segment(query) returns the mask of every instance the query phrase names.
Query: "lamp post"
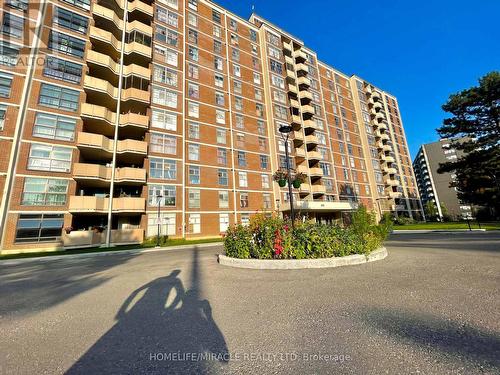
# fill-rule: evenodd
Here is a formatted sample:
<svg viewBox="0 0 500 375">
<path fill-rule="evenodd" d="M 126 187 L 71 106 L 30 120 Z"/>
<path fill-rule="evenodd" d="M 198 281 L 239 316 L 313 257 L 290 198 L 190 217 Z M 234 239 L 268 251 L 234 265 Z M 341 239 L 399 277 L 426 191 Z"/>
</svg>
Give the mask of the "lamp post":
<svg viewBox="0 0 500 375">
<path fill-rule="evenodd" d="M 286 164 L 289 195 L 290 205 L 291 224 L 293 233 L 294 227 L 295 216 L 294 207 L 292 189 L 291 173 L 290 172 L 291 168 L 290 167 L 290 161 L 288 148 L 288 144 L 289 136 L 292 130 L 292 126 L 288 125 L 280 125 L 279 132 L 281 133 L 282 137 L 285 141 L 285 156 Z"/>
<path fill-rule="evenodd" d="M 156 247 L 160 247 L 160 238 L 161 226 L 160 211 L 160 207 L 163 196 L 159 193 L 156 195 L 157 199 L 158 206 L 157 213 L 157 242 Z"/>
</svg>

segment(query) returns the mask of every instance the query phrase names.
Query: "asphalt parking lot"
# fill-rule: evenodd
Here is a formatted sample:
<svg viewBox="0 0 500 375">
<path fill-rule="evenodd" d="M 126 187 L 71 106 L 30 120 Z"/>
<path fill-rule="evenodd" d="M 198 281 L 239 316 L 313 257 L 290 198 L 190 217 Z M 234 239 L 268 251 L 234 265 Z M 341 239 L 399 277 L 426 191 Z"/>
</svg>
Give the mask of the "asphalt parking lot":
<svg viewBox="0 0 500 375">
<path fill-rule="evenodd" d="M 0 265 L 0 374 L 180 373 L 387 374 L 499 374 L 500 368 L 500 231 L 482 233 L 394 234 L 386 244 L 390 255 L 384 260 L 362 265 L 330 269 L 273 271 L 235 269 L 217 265 L 216 254 L 222 250 L 217 246 L 139 254 L 117 254 L 105 256 L 24 261 L 14 265 Z"/>
</svg>

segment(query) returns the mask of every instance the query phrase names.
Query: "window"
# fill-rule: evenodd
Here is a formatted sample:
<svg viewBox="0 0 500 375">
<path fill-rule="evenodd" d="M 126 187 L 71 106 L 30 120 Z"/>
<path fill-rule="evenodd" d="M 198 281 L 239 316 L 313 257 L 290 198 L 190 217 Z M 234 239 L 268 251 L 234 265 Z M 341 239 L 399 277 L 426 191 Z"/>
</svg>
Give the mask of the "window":
<svg viewBox="0 0 500 375">
<path fill-rule="evenodd" d="M 63 225 L 64 225 L 64 214 L 20 214 L 18 218 L 15 241 L 16 243 L 27 242 L 42 242 L 55 241 L 59 239 L 61 235 Z"/>
<path fill-rule="evenodd" d="M 178 45 L 178 33 L 169 29 L 166 28 L 160 25 L 156 24 L 155 27 L 155 39 L 159 41 L 167 44 L 171 46 L 177 47 Z"/>
<path fill-rule="evenodd" d="M 255 87 L 254 92 L 255 99 L 261 101 L 262 99 L 262 91 L 260 89 L 256 88 Z"/>
<path fill-rule="evenodd" d="M 219 191 L 218 195 L 219 197 L 219 208 L 229 208 L 229 192 L 227 191 Z"/>
<path fill-rule="evenodd" d="M 199 70 L 198 66 L 191 64 L 189 64 L 188 67 L 188 77 L 194 79 L 199 79 Z"/>
<path fill-rule="evenodd" d="M 326 176 L 330 176 L 331 174 L 331 172 L 330 165 L 326 163 L 320 163 L 320 166 L 323 172 L 323 175 Z"/>
<path fill-rule="evenodd" d="M 247 167 L 246 156 L 245 152 L 241 151 L 238 151 L 237 157 L 238 159 L 238 165 L 241 167 Z"/>
<path fill-rule="evenodd" d="M 225 149 L 223 149 L 219 148 L 217 151 L 217 158 L 218 164 L 225 165 L 227 164 L 227 153 Z"/>
<path fill-rule="evenodd" d="M 260 85 L 261 83 L 261 81 L 260 74 L 256 72 L 253 73 L 253 78 L 254 84 Z"/>
<path fill-rule="evenodd" d="M 260 155 L 260 165 L 261 169 L 267 169 L 269 165 L 268 156 L 264 155 Z"/>
<path fill-rule="evenodd" d="M 150 158 L 150 167 L 149 174 L 151 178 L 159 179 L 163 179 L 176 180 L 176 161 L 167 159 L 157 158 Z"/>
<path fill-rule="evenodd" d="M 47 56 L 45 62 L 43 73 L 44 76 L 73 83 L 79 84 L 81 80 L 82 74 L 82 65 L 64 60 L 51 56 Z"/>
<path fill-rule="evenodd" d="M 197 11 L 197 0 L 188 0 L 188 7 L 193 10 Z"/>
<path fill-rule="evenodd" d="M 286 96 L 284 92 L 276 90 L 273 90 L 273 96 L 274 100 L 281 103 L 286 104 Z"/>
<path fill-rule="evenodd" d="M 188 42 L 194 44 L 198 44 L 198 33 L 197 31 L 192 29 L 188 29 Z"/>
<path fill-rule="evenodd" d="M 200 95 L 199 90 L 199 85 L 192 83 L 188 83 L 188 95 L 190 98 L 199 99 Z"/>
<path fill-rule="evenodd" d="M 7 110 L 7 106 L 2 104 L 0 104 L 0 131 L 4 129 L 5 119 Z"/>
<path fill-rule="evenodd" d="M 214 76 L 214 82 L 215 86 L 219 87 L 223 87 L 224 85 L 224 77 L 222 75 L 216 74 Z"/>
<path fill-rule="evenodd" d="M 171 185 L 152 184 L 148 186 L 148 205 L 157 207 L 160 202 L 160 206 L 175 207 L 176 205 L 176 187 Z M 158 196 L 162 196 L 161 200 L 158 203 Z"/>
<path fill-rule="evenodd" d="M 228 184 L 228 171 L 224 169 L 218 169 L 218 184 L 222 186 L 227 186 Z"/>
<path fill-rule="evenodd" d="M 25 178 L 23 191 L 21 205 L 32 206 L 62 206 L 66 204 L 67 191 L 68 187 L 68 180 L 41 178 Z"/>
<path fill-rule="evenodd" d="M 235 97 L 235 109 L 241 111 L 243 110 L 243 99 L 240 97 Z"/>
<path fill-rule="evenodd" d="M 240 193 L 240 207 L 243 208 L 247 208 L 249 206 L 249 202 L 248 195 L 247 193 Z"/>
<path fill-rule="evenodd" d="M 240 172 L 238 173 L 239 183 L 239 187 L 248 187 L 248 181 L 247 172 Z"/>
<path fill-rule="evenodd" d="M 190 26 L 197 27 L 198 25 L 198 17 L 194 14 L 190 12 L 188 14 L 188 23 Z"/>
<path fill-rule="evenodd" d="M 189 183 L 192 184 L 200 184 L 200 167 L 198 166 L 189 166 L 189 173 L 188 171 L 189 179 Z"/>
<path fill-rule="evenodd" d="M 155 57 L 172 66 L 178 67 L 178 54 L 177 52 L 163 47 L 158 45 L 153 46 L 155 49 L 154 54 L 155 52 Z"/>
<path fill-rule="evenodd" d="M 162 105 L 169 107 L 174 108 L 178 107 L 177 106 L 178 95 L 177 92 L 168 90 L 165 88 L 157 86 L 152 86 L 152 103 Z"/>
<path fill-rule="evenodd" d="M 156 9 L 156 19 L 161 22 L 165 23 L 176 28 L 178 27 L 178 16 L 177 14 L 159 6 L 157 6 Z"/>
<path fill-rule="evenodd" d="M 221 27 L 216 25 L 213 25 L 213 35 L 218 38 L 220 38 L 222 33 L 221 32 Z"/>
<path fill-rule="evenodd" d="M 271 59 L 270 62 L 270 67 L 271 71 L 276 72 L 274 73 L 282 74 L 283 70 L 283 65 L 279 62 Z"/>
<path fill-rule="evenodd" d="M 264 109 L 262 104 L 258 103 L 255 104 L 256 110 L 256 116 L 259 117 L 263 117 L 264 115 Z"/>
<path fill-rule="evenodd" d="M 270 188 L 270 183 L 269 176 L 267 175 L 261 175 L 261 184 L 263 189 L 267 189 Z"/>
<path fill-rule="evenodd" d="M 177 114 L 169 113 L 163 110 L 157 109 L 152 109 L 152 122 L 151 126 L 155 128 L 163 129 L 173 131 L 177 131 Z"/>
<path fill-rule="evenodd" d="M 271 75 L 271 77 L 272 85 L 273 85 L 282 89 L 286 88 L 285 87 L 285 82 L 283 78 L 275 75 Z"/>
<path fill-rule="evenodd" d="M 6 41 L 0 41 L 0 65 L 9 66 L 16 66 L 18 61 L 19 51 L 20 53 L 20 47 L 9 43 Z"/>
<path fill-rule="evenodd" d="M 189 138 L 194 139 L 199 139 L 200 135 L 200 127 L 198 123 L 190 122 L 189 123 L 189 127 L 188 134 Z"/>
<path fill-rule="evenodd" d="M 152 132 L 150 140 L 150 151 L 153 152 L 167 154 L 176 154 L 177 137 L 171 136 L 165 134 Z"/>
<path fill-rule="evenodd" d="M 177 74 L 177 72 L 171 69 L 158 65 L 154 65 L 153 73 L 153 77 L 155 82 L 158 82 L 172 86 L 177 86 L 178 79 Z"/>
<path fill-rule="evenodd" d="M 219 57 L 215 56 L 214 59 L 214 69 L 221 71 L 223 70 L 223 59 Z"/>
<path fill-rule="evenodd" d="M 215 94 L 215 100 L 216 104 L 220 106 L 224 106 L 225 102 L 224 94 L 225 93 L 216 91 Z"/>
<path fill-rule="evenodd" d="M 280 38 L 276 35 L 268 33 L 267 32 L 267 36 L 268 42 L 276 46 L 280 46 Z"/>
<path fill-rule="evenodd" d="M 239 61 L 240 59 L 240 53 L 238 49 L 234 48 L 232 48 L 232 59 L 235 61 Z"/>
<path fill-rule="evenodd" d="M 263 208 L 266 209 L 271 209 L 271 195 L 266 193 L 266 194 L 261 195 L 263 196 Z"/>
<path fill-rule="evenodd" d="M 236 139 L 237 147 L 244 147 L 245 143 L 245 135 L 242 133 L 237 133 L 236 135 Z"/>
<path fill-rule="evenodd" d="M 288 119 L 288 110 L 286 107 L 278 105 L 274 105 L 274 108 L 275 116 L 281 119 L 286 120 Z"/>
<path fill-rule="evenodd" d="M 233 85 L 234 93 L 237 94 L 242 94 L 242 83 L 239 81 L 235 81 L 237 80 L 233 81 Z"/>
<path fill-rule="evenodd" d="M 217 129 L 216 132 L 216 139 L 218 144 L 226 144 L 226 130 L 222 129 Z"/>
<path fill-rule="evenodd" d="M 191 160 L 195 161 L 199 161 L 200 149 L 199 145 L 195 144 L 189 144 L 188 147 L 188 159 Z"/>
<path fill-rule="evenodd" d="M 9 98 L 11 95 L 11 88 L 13 79 L 13 75 L 1 72 L 0 73 L 0 97 L 5 98 Z"/>
<path fill-rule="evenodd" d="M 4 12 L 4 16 L 2 24 L 2 32 L 3 34 L 17 38 L 22 38 L 24 29 L 24 19 L 22 18 L 6 12 Z"/>
<path fill-rule="evenodd" d="M 199 55 L 198 48 L 192 46 L 188 46 L 188 54 L 190 59 L 197 62 L 199 59 Z"/>
<path fill-rule="evenodd" d="M 225 124 L 225 111 L 221 110 L 216 110 L 216 122 L 219 124 Z"/>
<path fill-rule="evenodd" d="M 220 12 L 216 11 L 217 10 L 212 9 L 212 20 L 217 23 L 221 23 L 221 16 Z"/>
<path fill-rule="evenodd" d="M 231 33 L 230 36 L 230 43 L 233 45 L 238 46 L 239 42 L 239 37 L 235 34 Z"/>
<path fill-rule="evenodd" d="M 244 226 L 248 226 L 250 223 L 250 219 L 249 214 L 241 214 L 241 224 Z"/>
<path fill-rule="evenodd" d="M 266 134 L 265 125 L 263 121 L 262 120 L 258 120 L 257 122 L 258 132 L 259 135 L 264 135 Z"/>
<path fill-rule="evenodd" d="M 199 189 L 189 189 L 188 192 L 188 207 L 191 208 L 200 208 L 200 194 L 201 194 Z"/>
<path fill-rule="evenodd" d="M 189 233 L 196 234 L 200 233 L 201 231 L 201 221 L 200 214 L 189 214 L 188 221 L 189 228 L 188 226 Z"/>
<path fill-rule="evenodd" d="M 161 212 L 160 215 L 160 235 L 168 235 L 172 236 L 176 234 L 176 213 L 165 213 Z M 146 236 L 149 237 L 157 236 L 158 232 L 158 213 L 148 214 L 148 225 L 147 229 Z"/>
<path fill-rule="evenodd" d="M 257 32 L 255 30 L 251 29 L 250 30 L 250 39 L 255 42 L 257 41 Z"/>
<path fill-rule="evenodd" d="M 66 141 L 72 141 L 74 138 L 76 123 L 76 119 L 55 115 L 43 113 L 37 113 L 35 119 L 33 130 L 33 136 L 43 138 L 54 139 Z"/>
<path fill-rule="evenodd" d="M 214 52 L 218 54 L 221 54 L 222 52 L 222 45 L 221 41 L 217 40 L 214 40 Z"/>
<path fill-rule="evenodd" d="M 57 7 L 54 13 L 53 22 L 58 25 L 62 27 L 82 34 L 86 34 L 88 26 L 88 18 L 82 16 L 62 8 Z"/>
<path fill-rule="evenodd" d="M 199 116 L 199 104 L 197 103 L 192 102 L 188 102 L 188 116 L 196 118 L 200 117 Z"/>
<path fill-rule="evenodd" d="M 26 11 L 28 8 L 28 0 L 9 0 L 5 1 L 5 4 L 12 8 L 21 10 Z"/>
<path fill-rule="evenodd" d="M 233 74 L 238 77 L 241 77 L 241 67 L 239 65 L 233 64 Z"/>
<path fill-rule="evenodd" d="M 48 48 L 59 52 L 81 58 L 83 58 L 85 49 L 85 41 L 80 39 L 69 36 L 70 35 L 60 33 L 55 31 L 50 31 L 49 43 Z"/>
<path fill-rule="evenodd" d="M 219 226 L 220 232 L 226 232 L 229 226 L 229 214 L 219 214 Z"/>
<path fill-rule="evenodd" d="M 31 146 L 28 161 L 28 169 L 32 170 L 36 170 L 58 172 L 69 172 L 71 167 L 72 152 L 71 148 L 39 144 L 33 143 Z"/>
<path fill-rule="evenodd" d="M 236 128 L 244 129 L 244 119 L 243 115 L 237 114 L 235 116 Z"/>
</svg>

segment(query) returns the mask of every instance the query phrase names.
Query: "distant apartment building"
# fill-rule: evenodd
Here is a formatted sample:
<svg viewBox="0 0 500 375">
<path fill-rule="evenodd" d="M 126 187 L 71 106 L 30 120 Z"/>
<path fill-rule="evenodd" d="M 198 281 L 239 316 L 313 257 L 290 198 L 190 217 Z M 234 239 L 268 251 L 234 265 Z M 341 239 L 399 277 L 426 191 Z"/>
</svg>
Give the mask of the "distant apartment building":
<svg viewBox="0 0 500 375">
<path fill-rule="evenodd" d="M 463 218 L 472 216 L 471 206 L 466 204 L 461 203 L 457 196 L 457 191 L 450 185 L 455 177 L 453 173 L 438 173 L 439 164 L 456 160 L 460 152 L 455 149 L 451 146 L 451 140 L 444 139 L 439 141 L 422 145 L 419 150 L 414 160 L 413 165 L 422 202 L 424 206 L 431 202 L 434 204 L 438 215 L 440 219 L 447 215 L 455 219 Z"/>
<path fill-rule="evenodd" d="M 289 143 L 293 168 L 307 175 L 307 181 L 293 192 L 298 213 L 323 222 L 333 222 L 362 203 L 377 213 L 421 217 L 418 192 L 396 98 L 357 76 L 347 76 L 321 61 L 303 42 L 258 16 L 246 20 L 207 0 L 52 0 L 36 2 L 25 0 L 2 0 L 1 5 L 0 54 L 0 193 L 1 248 L 5 250 L 38 249 L 135 243 L 157 234 L 188 238 L 218 236 L 234 223 L 246 224 L 254 213 L 290 211 L 288 191 L 273 181 L 272 173 L 285 165 L 284 139 L 277 129 L 284 123 L 294 126 Z"/>
</svg>

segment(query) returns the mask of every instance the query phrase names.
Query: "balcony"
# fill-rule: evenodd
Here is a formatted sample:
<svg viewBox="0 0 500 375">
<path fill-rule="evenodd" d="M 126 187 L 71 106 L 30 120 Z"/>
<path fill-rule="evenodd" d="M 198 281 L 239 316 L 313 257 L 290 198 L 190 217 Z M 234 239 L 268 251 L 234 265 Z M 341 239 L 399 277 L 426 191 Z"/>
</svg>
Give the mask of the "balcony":
<svg viewBox="0 0 500 375">
<path fill-rule="evenodd" d="M 114 141 L 102 135 L 93 133 L 79 132 L 77 138 L 77 145 L 81 152 L 82 156 L 90 160 L 107 159 L 112 159 Z M 147 152 L 147 142 L 130 139 L 126 139 L 124 140 L 119 140 L 116 148 L 116 152 L 120 159 L 131 163 L 138 163 L 143 160 Z"/>
<path fill-rule="evenodd" d="M 375 116 L 376 119 L 381 120 L 385 119 L 385 117 L 383 113 L 379 112 L 377 112 Z"/>
<path fill-rule="evenodd" d="M 300 49 L 295 51 L 294 51 L 293 55 L 297 63 L 303 63 L 307 61 L 307 57 L 305 53 L 305 52 Z"/>
<path fill-rule="evenodd" d="M 306 165 L 298 165 L 296 169 L 297 171 L 297 172 L 301 173 L 308 174 L 308 169 Z"/>
<path fill-rule="evenodd" d="M 381 98 L 379 93 L 375 91 L 372 92 L 372 97 L 374 100 L 375 102 L 375 99 L 379 99 Z"/>
<path fill-rule="evenodd" d="M 388 134 L 386 133 L 379 133 L 381 134 L 380 136 L 381 140 L 390 140 L 390 138 Z"/>
<path fill-rule="evenodd" d="M 307 154 L 308 160 L 311 161 L 318 161 L 322 159 L 321 154 L 317 151 L 308 151 Z"/>
<path fill-rule="evenodd" d="M 387 163 L 394 163 L 395 161 L 395 159 L 391 156 L 387 156 L 383 154 L 382 155 L 381 159 Z"/>
<path fill-rule="evenodd" d="M 311 83 L 309 78 L 302 76 L 297 79 L 297 84 L 298 82 L 299 87 L 301 87 L 301 90 L 305 88 L 309 88 Z"/>
<path fill-rule="evenodd" d="M 381 123 L 377 124 L 377 125 L 380 130 L 386 130 L 388 129 L 386 124 L 384 123 Z"/>
<path fill-rule="evenodd" d="M 84 89 L 90 91 L 107 94 L 110 97 L 115 100 L 117 99 L 118 89 L 110 84 L 108 81 L 90 76 L 86 75 L 84 79 Z"/>
<path fill-rule="evenodd" d="M 112 23 L 118 28 L 116 29 L 123 30 L 123 21 L 118 17 L 114 11 L 108 8 L 102 6 L 96 3 L 97 4 L 93 4 L 92 11 L 94 18 L 102 18 L 102 19 Z M 152 27 L 136 20 L 133 21 L 127 24 L 127 32 L 137 31 L 145 35 L 152 36 Z M 150 7 L 147 4 L 143 3 L 146 7 Z"/>
<path fill-rule="evenodd" d="M 285 56 L 285 63 L 289 64 L 293 66 L 294 65 L 294 61 L 292 57 L 288 56 Z"/>
<path fill-rule="evenodd" d="M 89 34 L 91 41 L 94 46 L 99 46 L 99 49 L 104 50 L 110 55 L 113 55 L 115 59 L 119 58 L 121 47 L 121 42 L 111 33 L 98 27 L 92 26 L 90 28 Z M 135 53 L 147 58 L 143 65 L 144 65 L 151 59 L 152 51 L 151 47 L 135 42 L 125 43 L 125 54 L 128 55 Z"/>
<path fill-rule="evenodd" d="M 292 117 L 292 126 L 295 128 L 300 128 L 301 124 L 301 120 L 299 116 L 295 115 L 290 116 Z"/>
<path fill-rule="evenodd" d="M 365 92 L 369 94 L 373 93 L 372 92 L 372 90 L 370 85 L 366 85 L 365 88 Z"/>
<path fill-rule="evenodd" d="M 81 231 L 73 231 L 69 233 L 62 231 L 61 239 L 65 248 L 78 248 L 98 246 L 106 243 L 106 232 L 100 232 L 89 230 L 87 231 L 83 230 Z M 111 230 L 111 243 L 123 245 L 124 244 L 139 244 L 143 242 L 144 236 L 144 229 L 119 229 L 117 230 Z"/>
<path fill-rule="evenodd" d="M 96 65 L 107 68 L 113 72 L 114 74 L 119 75 L 119 64 L 114 61 L 110 56 L 97 52 L 93 50 L 88 50 L 86 57 L 87 63 Z M 133 75 L 144 79 L 149 81 L 151 74 L 150 70 L 144 67 L 135 64 L 131 64 L 124 67 L 123 72 L 124 76 L 128 76 Z"/>
<path fill-rule="evenodd" d="M 317 145 L 318 143 L 318 138 L 313 134 L 305 136 L 305 140 L 306 144 L 310 145 Z"/>
<path fill-rule="evenodd" d="M 73 213 L 106 213 L 108 210 L 109 198 L 90 196 L 70 196 L 69 203 L 69 211 Z M 141 213 L 145 211 L 145 198 L 135 197 L 122 197 L 120 198 L 113 198 L 112 207 L 113 213 L 124 214 Z"/>
<path fill-rule="evenodd" d="M 293 83 L 295 80 L 295 73 L 291 70 L 287 69 L 286 71 L 287 77 L 286 77 L 288 81 L 288 82 Z"/>
<path fill-rule="evenodd" d="M 383 107 L 381 103 L 379 102 L 374 102 L 373 107 L 375 109 L 382 109 Z"/>
<path fill-rule="evenodd" d="M 302 108 L 302 112 L 304 116 L 311 117 L 315 114 L 314 108 L 310 105 L 303 105 Z"/>
<path fill-rule="evenodd" d="M 390 174 L 396 174 L 397 172 L 396 168 L 390 167 L 386 167 L 388 166 L 384 167 L 383 171 L 385 172 L 383 173 Z"/>
<path fill-rule="evenodd" d="M 311 167 L 313 168 L 309 168 L 309 175 L 313 177 L 322 177 L 323 175 L 323 170 L 321 168 L 315 167 Z"/>
<path fill-rule="evenodd" d="M 288 84 L 288 91 L 290 95 L 290 93 L 293 94 L 295 97 L 298 93 L 298 90 L 296 86 L 293 84 Z"/>
<path fill-rule="evenodd" d="M 148 104 L 150 103 L 150 92 L 148 91 L 135 88 L 127 88 L 129 89 L 124 89 L 122 92 L 122 100 L 125 101 L 136 101 Z"/>
<path fill-rule="evenodd" d="M 84 120 L 87 128 L 90 132 L 97 133 L 113 137 L 116 118 L 116 113 L 109 110 L 105 107 L 86 103 L 81 103 L 81 116 Z M 149 124 L 149 118 L 150 117 L 134 113 L 129 113 L 120 115 L 120 120 L 119 127 L 124 128 L 122 133 L 125 137 L 127 134 L 138 135 L 143 134 L 146 129 L 147 131 Z"/>
<path fill-rule="evenodd" d="M 309 71 L 308 66 L 302 63 L 298 63 L 296 67 L 297 72 L 299 72 L 303 74 L 307 74 Z"/>
<path fill-rule="evenodd" d="M 382 148 L 382 151 L 387 152 L 393 151 L 392 150 L 391 146 L 390 146 L 386 144 L 384 144 Z"/>
<path fill-rule="evenodd" d="M 385 179 L 384 183 L 386 184 L 384 185 L 391 186 L 399 186 L 399 184 L 400 184 L 398 180 L 394 179 L 393 179 L 387 178 L 389 179 Z"/>
<path fill-rule="evenodd" d="M 305 129 L 309 129 L 316 130 L 317 128 L 316 124 L 313 120 L 309 119 L 308 120 L 304 120 L 304 127 Z"/>
<path fill-rule="evenodd" d="M 136 11 L 141 12 L 150 17 L 154 16 L 153 15 L 153 7 L 147 4 L 140 0 L 133 0 L 135 1 L 128 3 L 128 8 L 129 12 L 132 12 Z"/>
<path fill-rule="evenodd" d="M 306 183 L 302 183 L 300 186 L 299 191 L 300 193 L 304 193 L 308 194 L 310 191 L 310 185 Z"/>
<path fill-rule="evenodd" d="M 83 182 L 88 186 L 108 186 L 111 180 L 112 169 L 103 165 L 82 163 L 75 163 L 73 166 L 73 177 L 76 181 Z M 146 170 L 142 168 L 132 168 L 126 167 L 124 168 L 116 168 L 115 173 L 115 183 L 119 184 L 134 185 L 143 185 L 146 181 Z"/>
<path fill-rule="evenodd" d="M 293 50 L 292 44 L 291 43 L 283 42 L 283 50 L 284 54 L 288 56 L 292 56 Z"/>
<path fill-rule="evenodd" d="M 299 93 L 299 97 L 302 103 L 305 104 L 310 103 L 308 102 L 312 101 L 313 97 L 311 92 L 303 90 L 302 89 Z"/>
<path fill-rule="evenodd" d="M 300 144 L 303 143 L 304 138 L 302 132 L 303 131 L 293 131 L 292 136 L 293 134 L 293 140 L 297 142 L 296 143 Z"/>
<path fill-rule="evenodd" d="M 306 156 L 304 149 L 300 148 L 295 148 L 295 156 L 299 158 L 305 158 L 305 154 Z"/>
<path fill-rule="evenodd" d="M 326 192 L 326 187 L 322 185 L 313 185 L 312 184 L 311 189 L 314 195 L 325 194 Z"/>
<path fill-rule="evenodd" d="M 299 103 L 298 101 L 294 99 L 290 99 L 290 106 L 294 109 L 299 110 Z"/>
<path fill-rule="evenodd" d="M 389 193 L 388 191 L 388 196 L 393 199 L 398 198 L 400 198 L 402 194 L 403 193 L 399 192 L 390 191 Z"/>
</svg>

